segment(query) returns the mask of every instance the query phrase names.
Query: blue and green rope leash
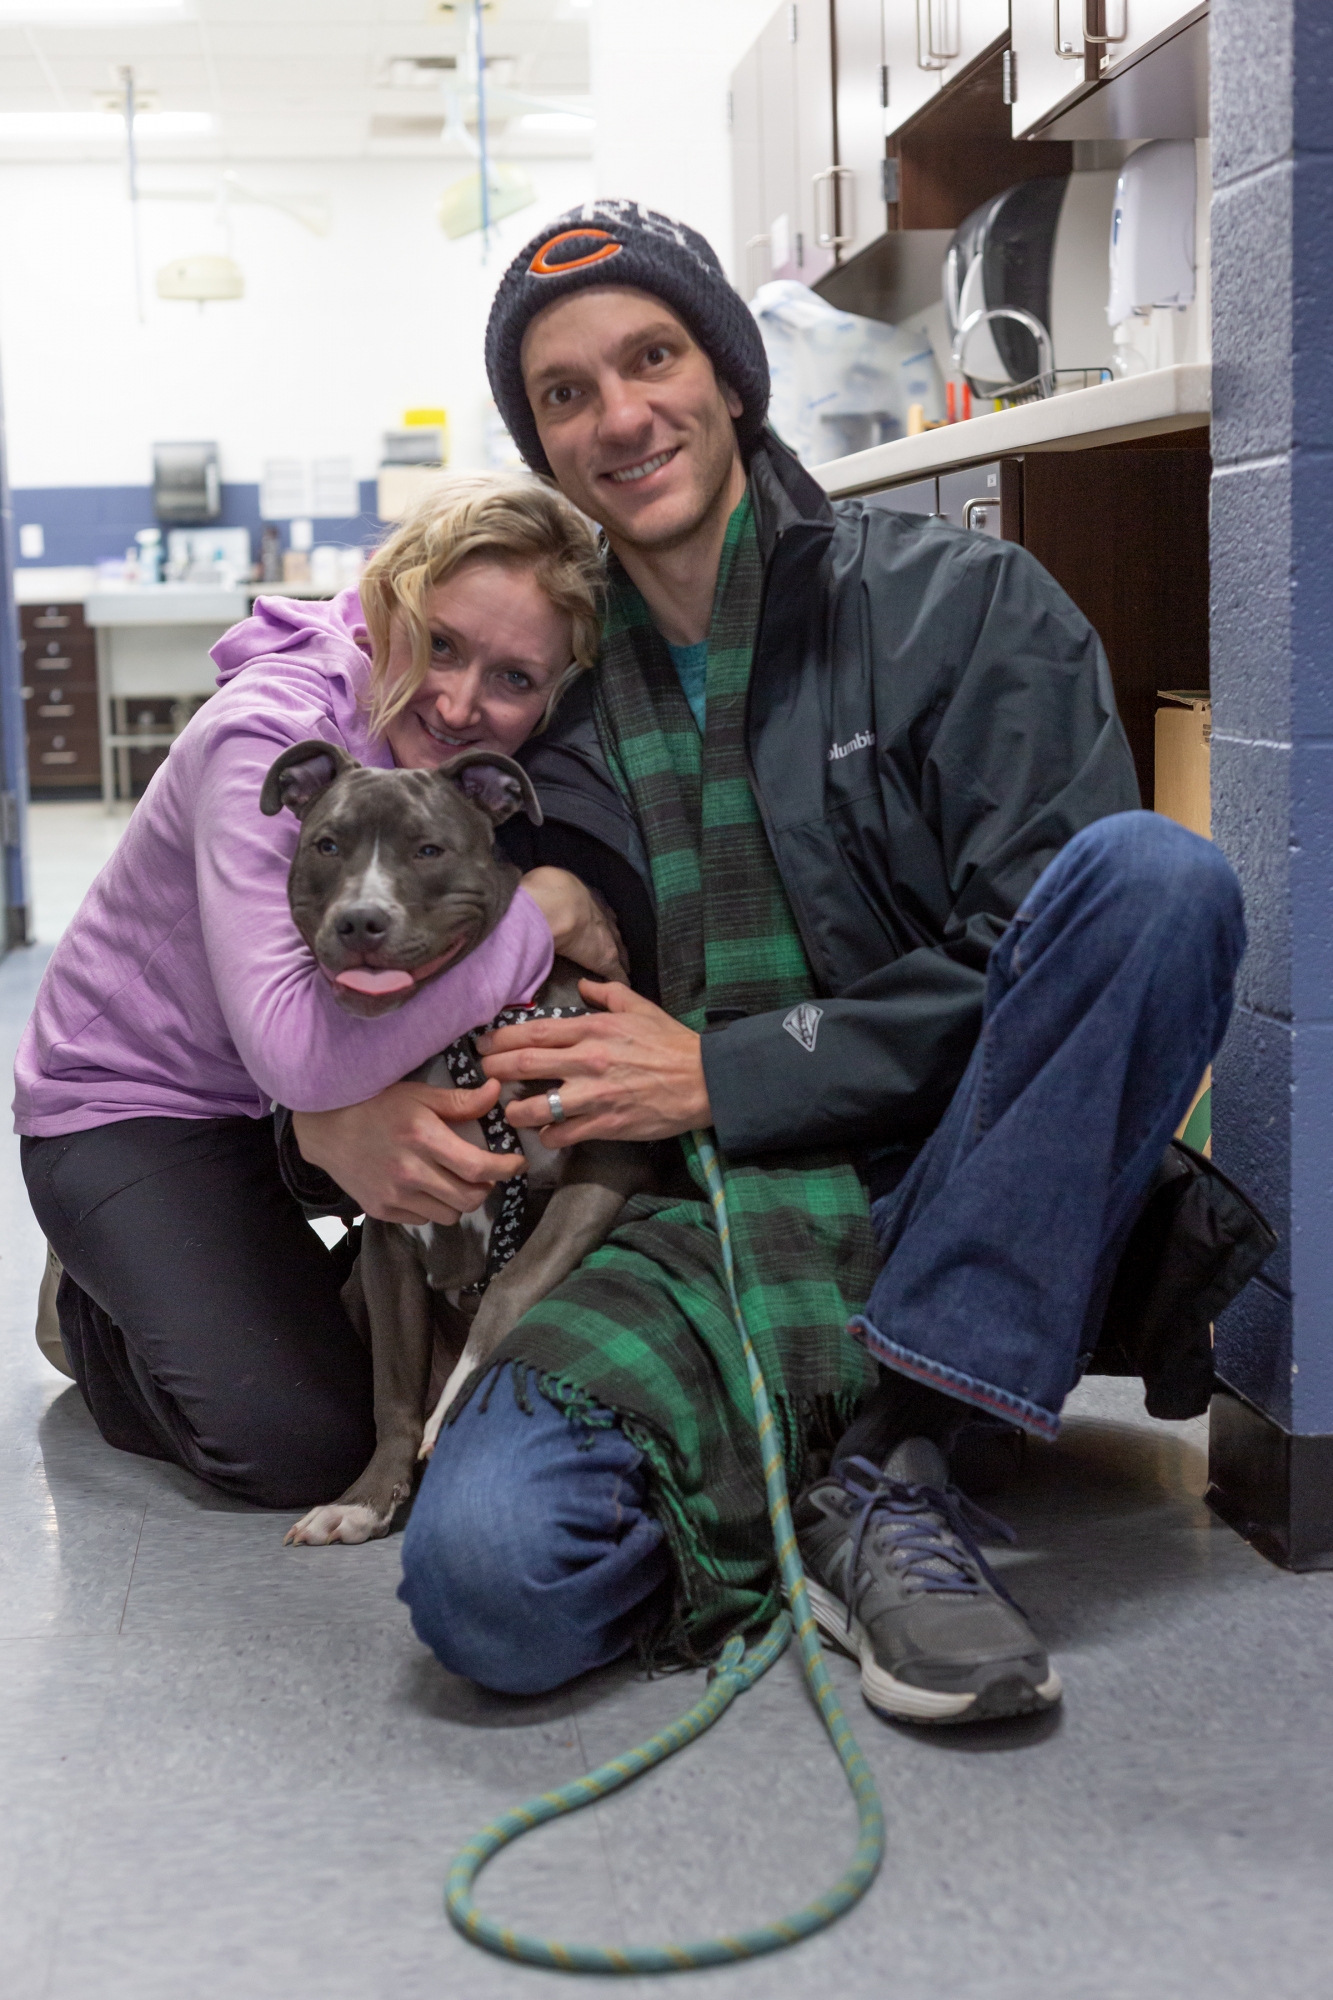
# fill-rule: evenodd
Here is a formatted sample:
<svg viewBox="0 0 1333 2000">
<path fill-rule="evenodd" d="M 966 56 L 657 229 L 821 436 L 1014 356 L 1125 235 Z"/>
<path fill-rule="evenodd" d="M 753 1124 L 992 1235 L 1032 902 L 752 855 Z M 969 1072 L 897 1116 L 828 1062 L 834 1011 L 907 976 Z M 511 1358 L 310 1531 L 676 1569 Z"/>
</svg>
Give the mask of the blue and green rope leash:
<svg viewBox="0 0 1333 2000">
<path fill-rule="evenodd" d="M 446 1883 L 446 1909 L 451 1922 L 465 1937 L 500 1956 L 557 1970 L 628 1975 L 695 1969 L 754 1957 L 786 1947 L 828 1926 L 855 1905 L 873 1881 L 884 1855 L 884 1815 L 875 1784 L 829 1679 L 808 1596 L 791 1513 L 780 1444 L 763 1377 L 739 1300 L 722 1176 L 711 1140 L 699 1132 L 694 1138 L 712 1202 L 730 1300 L 749 1375 L 776 1551 L 788 1610 L 781 1613 L 749 1652 L 740 1636 L 727 1641 L 702 1699 L 668 1728 L 586 1776 L 521 1803 L 478 1832 L 454 1859 Z M 860 1835 L 851 1865 L 833 1886 L 789 1916 L 738 1934 L 677 1943 L 615 1947 L 548 1940 L 514 1930 L 478 1912 L 471 1891 L 482 1868 L 500 1850 L 542 1823 L 603 1798 L 696 1739 L 723 1714 L 737 1695 L 754 1684 L 786 1649 L 794 1624 L 805 1676 L 856 1800 Z"/>
</svg>

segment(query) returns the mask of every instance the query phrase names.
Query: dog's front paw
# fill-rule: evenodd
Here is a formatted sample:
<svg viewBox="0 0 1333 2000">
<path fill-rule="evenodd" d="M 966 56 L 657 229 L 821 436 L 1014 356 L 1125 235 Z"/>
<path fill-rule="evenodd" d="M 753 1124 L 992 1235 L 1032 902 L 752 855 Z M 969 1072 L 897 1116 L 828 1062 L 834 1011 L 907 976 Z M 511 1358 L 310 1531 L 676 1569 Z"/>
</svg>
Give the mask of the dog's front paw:
<svg viewBox="0 0 1333 2000">
<path fill-rule="evenodd" d="M 385 1536 L 389 1531 L 393 1516 L 393 1507 L 383 1513 L 364 1503 L 337 1502 L 312 1508 L 284 1537 L 284 1545 L 304 1544 L 322 1546 L 334 1543 L 357 1544 Z"/>
</svg>

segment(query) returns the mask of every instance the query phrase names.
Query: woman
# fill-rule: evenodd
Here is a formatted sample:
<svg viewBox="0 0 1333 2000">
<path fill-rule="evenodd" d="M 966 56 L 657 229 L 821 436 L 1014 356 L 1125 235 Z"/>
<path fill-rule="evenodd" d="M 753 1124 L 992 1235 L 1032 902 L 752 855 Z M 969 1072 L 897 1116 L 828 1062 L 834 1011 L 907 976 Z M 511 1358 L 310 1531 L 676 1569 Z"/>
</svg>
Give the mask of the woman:
<svg viewBox="0 0 1333 2000">
<path fill-rule="evenodd" d="M 269 820 L 258 809 L 264 773 L 286 746 L 321 736 L 370 766 L 438 767 L 466 747 L 515 752 L 597 653 L 601 574 L 592 528 L 563 498 L 526 476 L 457 477 L 378 551 L 360 586 L 327 604 L 268 599 L 214 648 L 220 689 L 179 738 L 53 956 L 17 1056 L 15 1116 L 31 1203 L 65 1271 L 58 1297 L 62 1344 L 86 1402 L 108 1443 L 183 1465 L 217 1487 L 258 1504 L 286 1508 L 342 1490 L 374 1446 L 369 1361 L 339 1303 L 340 1270 L 280 1181 L 269 1114 L 273 1101 L 314 1116 L 376 1096 L 457 1037 L 542 983 L 555 947 L 608 974 L 617 968 L 615 935 L 580 882 L 554 867 L 529 873 L 500 925 L 465 961 L 424 985 L 409 1007 L 372 1021 L 348 1015 L 335 1004 L 291 920 L 285 882 L 299 829 L 288 814 Z M 388 1102 L 445 1134 L 453 1176 L 459 1174 L 460 1145 L 439 1118 L 476 1115 L 498 1092 L 438 1092 L 407 1084 Z M 515 1162 L 464 1148 L 475 1184 L 508 1177 Z"/>
</svg>

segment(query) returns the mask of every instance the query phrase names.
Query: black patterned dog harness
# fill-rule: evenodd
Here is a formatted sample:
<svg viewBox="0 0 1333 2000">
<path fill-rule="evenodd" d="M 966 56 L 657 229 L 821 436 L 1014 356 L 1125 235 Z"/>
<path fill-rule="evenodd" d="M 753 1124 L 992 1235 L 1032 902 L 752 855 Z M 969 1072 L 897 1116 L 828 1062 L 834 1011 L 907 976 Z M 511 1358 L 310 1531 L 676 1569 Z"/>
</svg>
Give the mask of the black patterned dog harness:
<svg viewBox="0 0 1333 2000">
<path fill-rule="evenodd" d="M 545 1019 L 578 1018 L 591 1011 L 585 1007 L 551 1007 L 517 1004 L 504 1008 L 490 1023 L 459 1038 L 442 1053 L 455 1088 L 478 1089 L 487 1082 L 476 1047 L 477 1037 L 503 1027 Z M 506 1185 L 501 1208 L 491 1231 L 485 1276 L 461 1290 L 460 1298 L 479 1298 L 499 1271 L 512 1259 L 522 1240 L 526 1206 L 525 1176 L 516 1177 Z M 498 1103 L 478 1119 L 488 1149 L 500 1153 L 521 1152 L 521 1142 Z"/>
</svg>

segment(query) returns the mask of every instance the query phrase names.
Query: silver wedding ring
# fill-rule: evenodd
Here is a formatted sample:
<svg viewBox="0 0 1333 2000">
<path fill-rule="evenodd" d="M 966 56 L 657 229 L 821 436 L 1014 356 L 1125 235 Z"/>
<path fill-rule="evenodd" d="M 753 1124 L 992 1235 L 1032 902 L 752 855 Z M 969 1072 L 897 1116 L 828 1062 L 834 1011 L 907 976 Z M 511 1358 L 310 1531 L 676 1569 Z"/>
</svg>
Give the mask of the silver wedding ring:
<svg viewBox="0 0 1333 2000">
<path fill-rule="evenodd" d="M 559 1092 L 549 1092 L 548 1097 L 548 1103 L 551 1123 L 558 1124 L 565 1121 L 567 1116 L 562 1104 Z"/>
</svg>

